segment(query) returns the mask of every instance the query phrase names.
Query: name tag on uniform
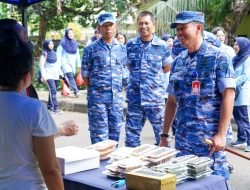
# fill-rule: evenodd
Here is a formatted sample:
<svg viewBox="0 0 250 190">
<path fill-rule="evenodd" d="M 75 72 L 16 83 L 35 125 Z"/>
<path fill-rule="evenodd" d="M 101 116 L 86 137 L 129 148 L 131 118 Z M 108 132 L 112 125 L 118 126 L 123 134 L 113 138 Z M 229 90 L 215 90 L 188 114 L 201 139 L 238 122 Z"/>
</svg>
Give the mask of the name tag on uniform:
<svg viewBox="0 0 250 190">
<path fill-rule="evenodd" d="M 200 81 L 196 80 L 197 81 L 192 81 L 192 89 L 191 94 L 194 95 L 200 95 L 200 83 L 201 85 Z"/>
</svg>

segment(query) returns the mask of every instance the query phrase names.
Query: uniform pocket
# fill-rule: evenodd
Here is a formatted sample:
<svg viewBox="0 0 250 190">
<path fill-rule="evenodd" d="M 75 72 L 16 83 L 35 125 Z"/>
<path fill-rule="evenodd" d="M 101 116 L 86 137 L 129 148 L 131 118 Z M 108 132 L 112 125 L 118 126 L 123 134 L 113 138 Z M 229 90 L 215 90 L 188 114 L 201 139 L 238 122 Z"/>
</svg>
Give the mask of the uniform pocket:
<svg viewBox="0 0 250 190">
<path fill-rule="evenodd" d="M 154 55 L 150 54 L 152 55 L 148 55 L 147 59 L 149 66 L 150 64 L 151 72 L 152 70 L 155 74 L 156 73 L 162 70 L 162 57 L 160 56 Z"/>
</svg>

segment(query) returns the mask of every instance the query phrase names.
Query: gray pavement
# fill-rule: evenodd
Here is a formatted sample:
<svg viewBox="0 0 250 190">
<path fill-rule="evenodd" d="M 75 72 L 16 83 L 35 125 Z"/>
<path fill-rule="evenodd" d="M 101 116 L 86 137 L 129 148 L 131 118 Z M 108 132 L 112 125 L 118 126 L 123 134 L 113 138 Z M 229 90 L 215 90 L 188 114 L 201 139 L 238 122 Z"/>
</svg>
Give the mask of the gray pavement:
<svg viewBox="0 0 250 190">
<path fill-rule="evenodd" d="M 78 135 L 70 137 L 60 137 L 55 140 L 56 146 L 57 147 L 74 146 L 85 147 L 90 145 L 90 141 L 88 129 L 88 119 L 86 114 L 87 110 L 86 91 L 80 91 L 80 97 L 76 98 L 74 96 L 68 97 L 64 97 L 58 94 L 58 100 L 60 107 L 64 112 L 61 114 L 51 114 L 58 125 L 64 121 L 71 119 L 75 121 L 80 127 Z M 239 157 L 233 154 L 228 153 L 228 162 L 234 166 L 234 170 L 229 181 L 232 190 L 250 190 L 250 161 Z M 146 124 L 142 132 L 141 139 L 142 144 L 154 144 L 153 129 L 147 121 Z M 40 100 L 46 103 L 48 96 L 48 92 L 44 91 L 38 92 Z M 119 146 L 124 146 L 124 142 L 125 136 L 124 128 L 123 126 L 120 139 Z M 250 157 L 250 153 L 244 153 L 246 155 Z M 243 153 L 243 150 L 237 150 L 242 153 Z M 234 129 L 236 125 L 233 123 Z M 234 132 L 234 136 L 236 136 L 236 132 Z"/>
<path fill-rule="evenodd" d="M 87 95 L 87 91 L 85 90 L 80 90 L 80 92 L 79 97 L 75 97 L 73 94 L 69 96 L 62 96 L 59 90 L 57 93 L 57 98 L 59 106 L 60 109 L 64 111 L 70 111 L 83 113 L 87 113 L 87 98 L 86 100 Z M 48 99 L 48 91 L 37 91 L 38 95 L 40 100 L 46 103 L 47 103 Z M 124 109 L 126 109 L 126 105 L 124 101 Z M 125 98 L 125 91 L 124 93 L 124 100 Z"/>
<path fill-rule="evenodd" d="M 62 96 L 60 93 L 60 91 L 57 92 L 57 98 L 59 106 L 60 109 L 64 111 L 71 111 L 76 112 L 87 113 L 87 102 L 86 98 L 87 92 L 86 90 L 81 90 L 78 98 L 73 95 L 67 96 Z M 46 103 L 47 103 L 48 99 L 48 96 L 49 92 L 47 91 L 37 91 L 38 95 L 40 100 Z"/>
</svg>

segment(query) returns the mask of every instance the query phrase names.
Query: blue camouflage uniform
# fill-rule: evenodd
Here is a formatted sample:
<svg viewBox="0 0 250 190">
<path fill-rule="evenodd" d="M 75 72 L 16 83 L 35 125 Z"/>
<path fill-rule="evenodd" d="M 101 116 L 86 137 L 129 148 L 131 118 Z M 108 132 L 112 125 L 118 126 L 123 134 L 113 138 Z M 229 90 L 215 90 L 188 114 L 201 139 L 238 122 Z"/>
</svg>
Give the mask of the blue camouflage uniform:
<svg viewBox="0 0 250 190">
<path fill-rule="evenodd" d="M 209 43 L 217 47 L 220 47 L 221 49 L 221 42 L 215 35 L 210 32 L 206 31 L 204 31 L 203 34 L 203 38 Z M 182 46 L 181 45 L 177 37 L 174 41 L 174 44 L 172 49 L 172 53 L 174 57 L 178 56 L 181 52 L 186 50 L 186 48 Z M 233 136 L 232 125 L 230 124 L 227 131 L 227 143 L 231 141 L 233 138 Z M 172 125 L 173 134 L 174 134 L 175 126 L 175 120 Z M 228 55 L 227 57 L 229 58 Z"/>
<path fill-rule="evenodd" d="M 181 150 L 180 155 L 193 154 L 200 156 L 209 156 L 209 146 L 203 142 L 205 138 L 211 139 L 216 134 L 220 117 L 220 113 L 222 98 L 222 92 L 227 88 L 235 88 L 235 84 L 234 71 L 232 66 L 232 62 L 228 60 L 224 53 L 221 52 L 218 48 L 207 43 L 207 41 L 203 41 L 202 45 L 195 55 L 189 54 L 187 50 L 183 51 L 175 60 L 172 67 L 170 78 L 170 82 L 167 91 L 176 97 L 178 108 L 178 112 L 176 116 L 176 132 L 175 143 L 176 149 Z M 215 152 L 212 156 L 214 162 L 213 166 L 214 174 L 221 175 L 228 179 L 229 177 L 229 172 L 224 150 L 223 151 Z M 196 80 L 196 76 L 201 83 L 200 95 L 191 95 L 192 81 Z"/>
<path fill-rule="evenodd" d="M 130 40 L 127 44 L 128 67 L 130 72 L 128 88 L 127 89 L 127 99 L 128 107 L 126 119 L 126 146 L 135 147 L 140 145 L 140 134 L 143 127 L 145 123 L 146 118 L 148 118 L 153 127 L 156 140 L 156 143 L 159 144 L 160 138 L 160 134 L 163 126 L 164 108 L 165 102 L 164 98 L 166 91 L 164 87 L 164 77 L 163 68 L 167 65 L 172 63 L 172 59 L 168 48 L 167 47 L 167 43 L 155 36 L 154 36 L 151 42 L 147 43 L 143 43 L 139 37 Z"/>
<path fill-rule="evenodd" d="M 122 74 L 123 67 L 126 67 L 127 57 L 126 50 L 125 46 L 113 40 L 112 45 L 108 45 L 101 39 L 94 42 L 85 49 L 84 55 L 82 61 L 82 77 L 89 77 L 90 82 L 89 85 L 87 97 L 88 101 L 88 110 L 89 128 L 91 139 L 92 144 L 108 139 L 119 141 L 120 130 L 122 125 L 123 111 L 123 105 L 122 82 L 123 77 Z"/>
</svg>

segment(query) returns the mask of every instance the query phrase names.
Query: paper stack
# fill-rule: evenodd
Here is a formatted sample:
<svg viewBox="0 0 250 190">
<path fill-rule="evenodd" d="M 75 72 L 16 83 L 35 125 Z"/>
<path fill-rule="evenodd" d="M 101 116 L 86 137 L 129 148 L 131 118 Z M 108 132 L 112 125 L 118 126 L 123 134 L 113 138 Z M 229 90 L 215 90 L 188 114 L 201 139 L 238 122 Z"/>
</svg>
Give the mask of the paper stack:
<svg viewBox="0 0 250 190">
<path fill-rule="evenodd" d="M 67 146 L 69 147 L 57 148 L 56 151 L 56 155 L 60 165 L 61 171 L 62 174 L 65 175 L 83 171 L 92 169 L 97 168 L 100 166 L 100 155 L 98 151 L 77 147 L 71 146 Z"/>
</svg>

